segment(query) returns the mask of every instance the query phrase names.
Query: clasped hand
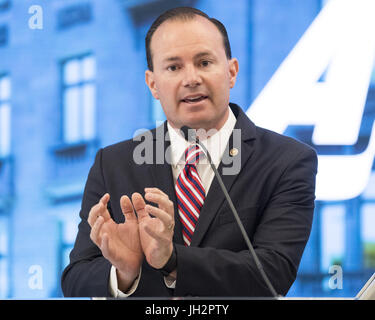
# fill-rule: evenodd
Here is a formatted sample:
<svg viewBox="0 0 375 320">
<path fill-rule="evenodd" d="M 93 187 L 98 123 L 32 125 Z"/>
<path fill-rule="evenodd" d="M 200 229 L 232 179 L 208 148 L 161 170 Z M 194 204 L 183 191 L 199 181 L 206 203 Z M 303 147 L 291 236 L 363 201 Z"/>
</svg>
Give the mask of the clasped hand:
<svg viewBox="0 0 375 320">
<path fill-rule="evenodd" d="M 173 203 L 166 194 L 157 188 L 145 188 L 145 199 L 150 202 L 156 204 L 157 206 L 147 204 L 141 194 L 135 192 L 130 198 L 125 195 L 121 197 L 120 202 L 121 210 L 125 217 L 125 223 L 116 223 L 111 217 L 107 208 L 110 196 L 107 192 L 94 207 L 89 211 L 88 222 L 91 227 L 90 237 L 95 244 L 99 247 L 103 255 L 117 270 L 117 276 L 121 279 L 123 288 L 127 288 L 134 280 L 138 275 L 144 256 L 149 265 L 158 269 L 163 267 L 167 262 L 171 255 L 173 249 L 174 213 L 174 207 Z"/>
</svg>

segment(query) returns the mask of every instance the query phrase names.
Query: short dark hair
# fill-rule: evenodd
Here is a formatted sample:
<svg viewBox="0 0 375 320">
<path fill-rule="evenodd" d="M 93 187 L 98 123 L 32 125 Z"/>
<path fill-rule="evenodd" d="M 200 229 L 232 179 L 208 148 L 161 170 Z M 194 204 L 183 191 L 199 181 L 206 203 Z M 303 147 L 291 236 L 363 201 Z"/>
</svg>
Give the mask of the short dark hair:
<svg viewBox="0 0 375 320">
<path fill-rule="evenodd" d="M 195 8 L 189 7 L 179 7 L 168 10 L 159 16 L 153 23 L 147 33 L 145 40 L 146 54 L 148 69 L 151 71 L 153 71 L 152 55 L 150 46 L 152 37 L 154 33 L 160 25 L 164 22 L 168 20 L 192 20 L 197 16 L 201 16 L 212 22 L 215 25 L 222 35 L 223 39 L 223 43 L 226 55 L 228 59 L 231 59 L 231 49 L 229 40 L 227 32 L 225 27 L 219 20 L 210 17 L 205 13 Z"/>
</svg>

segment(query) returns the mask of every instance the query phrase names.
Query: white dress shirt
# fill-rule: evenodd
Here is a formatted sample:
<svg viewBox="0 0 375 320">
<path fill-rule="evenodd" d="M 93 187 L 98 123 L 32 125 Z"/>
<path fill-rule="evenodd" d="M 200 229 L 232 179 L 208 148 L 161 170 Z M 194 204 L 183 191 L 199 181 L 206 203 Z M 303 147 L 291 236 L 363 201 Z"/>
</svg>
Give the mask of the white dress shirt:
<svg viewBox="0 0 375 320">
<path fill-rule="evenodd" d="M 236 119 L 230 107 L 228 105 L 229 113 L 228 118 L 220 130 L 215 132 L 207 138 L 205 139 L 200 138 L 201 144 L 202 142 L 210 154 L 215 167 L 218 168 L 224 152 L 235 125 Z M 183 169 L 185 165 L 185 158 L 184 153 L 187 147 L 192 144 L 184 139 L 177 130 L 172 127 L 169 123 L 167 123 L 171 146 L 171 162 L 173 178 L 175 184 L 180 173 Z M 128 297 L 136 290 L 141 276 L 141 269 L 138 277 L 126 293 L 122 292 L 118 289 L 116 271 L 116 269 L 113 265 L 111 268 L 109 286 L 111 295 L 114 297 Z M 196 166 L 206 193 L 207 194 L 214 177 L 214 173 L 211 168 L 205 156 L 202 156 Z M 172 281 L 166 277 L 164 278 L 166 286 L 170 288 L 175 288 L 176 281 Z"/>
</svg>

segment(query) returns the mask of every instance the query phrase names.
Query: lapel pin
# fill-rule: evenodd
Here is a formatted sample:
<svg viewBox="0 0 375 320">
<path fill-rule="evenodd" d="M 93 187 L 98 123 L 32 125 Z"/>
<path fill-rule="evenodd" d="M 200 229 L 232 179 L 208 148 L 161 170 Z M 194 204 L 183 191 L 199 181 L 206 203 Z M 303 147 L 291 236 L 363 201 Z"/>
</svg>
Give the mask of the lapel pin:
<svg viewBox="0 0 375 320">
<path fill-rule="evenodd" d="M 229 154 L 233 157 L 237 155 L 239 151 L 238 150 L 237 148 L 232 148 L 229 153 L 231 153 Z"/>
</svg>

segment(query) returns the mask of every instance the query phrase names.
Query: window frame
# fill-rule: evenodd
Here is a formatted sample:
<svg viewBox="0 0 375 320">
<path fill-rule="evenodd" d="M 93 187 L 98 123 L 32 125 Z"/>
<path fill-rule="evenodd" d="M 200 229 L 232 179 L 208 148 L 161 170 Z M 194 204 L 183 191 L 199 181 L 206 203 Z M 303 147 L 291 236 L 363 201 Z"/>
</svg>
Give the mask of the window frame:
<svg viewBox="0 0 375 320">
<path fill-rule="evenodd" d="M 8 118 L 9 125 L 7 134 L 8 138 L 7 145 L 9 146 L 3 146 L 1 138 L 0 141 L 0 160 L 3 159 L 10 157 L 11 153 L 11 99 L 11 93 L 12 89 L 11 84 L 11 78 L 9 73 L 0 73 L 0 92 L 1 90 L 1 83 L 3 79 L 8 78 L 10 87 L 9 93 L 8 97 L 3 98 L 1 92 L 0 93 L 0 136 L 4 136 L 3 134 L 3 130 L 4 130 L 1 125 L 2 119 L 1 121 L 2 108 L 6 107 L 7 105 L 9 108 L 9 120 Z M 2 149 L 5 148 L 5 151 Z"/>
<path fill-rule="evenodd" d="M 60 94 L 61 116 L 61 141 L 66 145 L 86 144 L 95 140 L 97 136 L 97 130 L 96 113 L 97 109 L 96 88 L 97 88 L 96 81 L 96 58 L 93 52 L 87 52 L 82 54 L 71 56 L 60 61 Z M 65 96 L 68 89 L 77 88 L 79 96 L 78 111 L 79 116 L 78 119 L 78 138 L 70 140 L 66 131 L 66 113 Z M 86 138 L 83 129 L 85 126 L 85 118 L 82 117 L 84 106 L 82 96 L 84 88 L 89 85 L 92 85 L 94 89 L 92 117 L 92 122 L 91 124 L 93 131 L 92 135 Z M 80 72 L 79 77 L 79 81 L 72 84 L 66 83 L 65 76 L 66 65 L 70 62 L 76 60 L 79 62 L 79 68 Z M 94 74 L 92 78 L 88 80 L 83 79 L 82 74 L 82 63 L 86 58 L 91 57 L 94 59 Z"/>
</svg>

